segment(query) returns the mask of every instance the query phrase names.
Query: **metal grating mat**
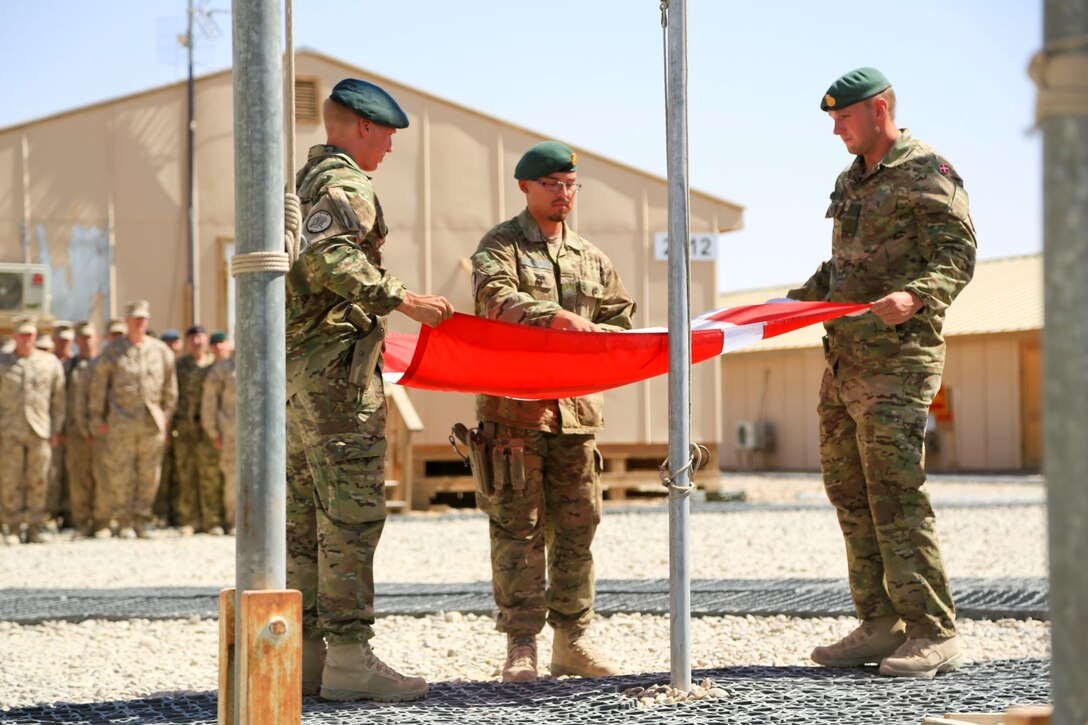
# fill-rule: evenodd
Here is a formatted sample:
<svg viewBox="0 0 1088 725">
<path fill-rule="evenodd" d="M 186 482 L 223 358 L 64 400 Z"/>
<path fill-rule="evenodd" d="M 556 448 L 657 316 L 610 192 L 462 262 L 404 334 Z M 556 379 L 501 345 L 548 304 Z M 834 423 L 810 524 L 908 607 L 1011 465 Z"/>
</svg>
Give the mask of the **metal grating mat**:
<svg viewBox="0 0 1088 725">
<path fill-rule="evenodd" d="M 88 620 L 217 618 L 217 589 L 192 587 L 62 590 L 54 589 L 0 589 L 0 620 L 28 624 L 59 620 L 78 622 Z M 854 612 L 845 580 L 827 579 L 739 580 L 694 580 L 691 589 L 691 609 L 694 616 L 754 615 L 819 616 L 851 616 Z M 1048 619 L 1048 587 L 1046 579 L 953 579 L 958 616 L 970 619 Z M 490 584 L 486 582 L 454 584 L 423 584 L 401 583 L 379 584 L 375 603 L 379 615 L 419 615 L 446 610 L 490 615 L 494 608 Z M 668 580 L 600 580 L 597 587 L 596 611 L 604 615 L 632 612 L 660 614 L 669 612 Z"/>
<path fill-rule="evenodd" d="M 841 725 L 845 723 L 917 724 L 924 716 L 954 711 L 1001 712 L 1014 705 L 1047 703 L 1050 697 L 1048 660 L 1022 659 L 976 663 L 932 680 L 890 679 L 875 675 L 875 668 L 837 669 L 798 667 L 745 667 L 694 671 L 694 679 L 710 678 L 730 694 L 724 699 L 638 709 L 622 692 L 631 686 L 667 683 L 667 672 L 596 679 L 541 680 L 530 684 L 502 685 L 495 683 L 434 683 L 427 698 L 413 704 L 327 703 L 314 697 L 303 700 L 303 724 L 344 723 L 423 724 L 441 723 L 522 725 L 526 723 L 605 725 L 612 723 L 658 725 L 719 723 L 743 725 L 782 723 Z M 0 722 L 30 725 L 60 723 L 80 725 L 183 723 L 199 725 L 216 723 L 216 692 L 180 697 L 0 710 Z"/>
</svg>

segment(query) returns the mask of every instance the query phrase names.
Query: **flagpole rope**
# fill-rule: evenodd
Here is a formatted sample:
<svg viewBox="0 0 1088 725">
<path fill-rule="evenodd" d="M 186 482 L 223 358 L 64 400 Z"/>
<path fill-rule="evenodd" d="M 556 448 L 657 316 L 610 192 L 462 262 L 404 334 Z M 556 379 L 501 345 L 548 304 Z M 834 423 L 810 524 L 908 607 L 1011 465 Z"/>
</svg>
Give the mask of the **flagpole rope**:
<svg viewBox="0 0 1088 725">
<path fill-rule="evenodd" d="M 703 445 L 696 443 L 690 443 L 689 458 L 685 465 L 675 471 L 669 471 L 670 458 L 666 458 L 659 467 L 659 474 L 662 481 L 662 485 L 668 489 L 670 498 L 675 498 L 687 495 L 695 488 L 695 471 L 702 469 L 710 460 L 709 450 Z M 675 480 L 686 471 L 689 471 L 688 484 L 683 486 L 675 486 Z"/>
</svg>

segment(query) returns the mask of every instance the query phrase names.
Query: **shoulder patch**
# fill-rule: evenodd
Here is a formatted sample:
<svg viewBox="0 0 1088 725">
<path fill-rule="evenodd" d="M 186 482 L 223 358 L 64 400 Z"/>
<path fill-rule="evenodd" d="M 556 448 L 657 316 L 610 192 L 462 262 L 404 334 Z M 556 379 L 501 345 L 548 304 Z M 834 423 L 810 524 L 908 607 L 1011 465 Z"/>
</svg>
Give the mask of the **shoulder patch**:
<svg viewBox="0 0 1088 725">
<path fill-rule="evenodd" d="M 332 216 L 328 211 L 322 210 L 318 210 L 310 215 L 306 222 L 306 231 L 316 234 L 324 231 L 332 225 L 333 220 Z"/>
</svg>

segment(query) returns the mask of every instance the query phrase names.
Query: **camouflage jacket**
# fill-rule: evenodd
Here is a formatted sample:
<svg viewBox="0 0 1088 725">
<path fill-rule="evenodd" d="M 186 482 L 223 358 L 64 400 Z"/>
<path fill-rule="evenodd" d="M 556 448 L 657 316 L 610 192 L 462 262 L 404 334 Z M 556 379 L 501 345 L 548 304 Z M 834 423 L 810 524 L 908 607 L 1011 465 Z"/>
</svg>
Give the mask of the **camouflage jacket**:
<svg viewBox="0 0 1088 725">
<path fill-rule="evenodd" d="M 46 439 L 62 431 L 65 417 L 65 381 L 62 363 L 54 354 L 33 349 L 25 358 L 12 353 L 0 356 L 0 435 L 7 430 L 16 430 L 25 422 L 38 437 Z"/>
<path fill-rule="evenodd" d="M 230 440 L 236 437 L 236 365 L 234 356 L 219 361 L 212 365 L 203 383 L 201 408 L 202 412 L 201 424 L 208 437 L 213 440 L 225 439 Z"/>
<path fill-rule="evenodd" d="M 315 375 L 332 361 L 349 353 L 360 331 L 346 319 L 352 304 L 367 314 L 385 316 L 400 305 L 406 295 L 405 285 L 382 267 L 382 248 L 388 230 L 370 180 L 344 150 L 331 146 L 319 145 L 310 148 L 308 162 L 297 174 L 297 186 L 302 208 L 302 252 L 286 277 L 286 340 L 288 395 L 301 379 Z"/>
<path fill-rule="evenodd" d="M 171 419 L 178 397 L 174 353 L 166 344 L 154 338 L 148 337 L 138 344 L 133 344 L 127 337 L 111 342 L 94 362 L 88 401 L 90 423 L 93 431 L 103 422 L 113 426 L 125 426 L 141 418 L 145 410 L 151 416 L 160 431 L 165 431 Z"/>
<path fill-rule="evenodd" d="M 178 358 L 176 362 L 176 374 L 178 390 L 178 397 L 173 417 L 173 424 L 175 428 L 182 425 L 199 426 L 201 415 L 202 389 L 204 380 L 213 362 L 213 356 L 209 353 L 202 361 L 198 361 L 193 355 L 187 354 Z"/>
<path fill-rule="evenodd" d="M 87 417 L 87 398 L 92 367 L 92 360 L 81 355 L 70 359 L 64 363 L 66 375 L 66 402 L 65 433 L 70 437 L 89 438 L 91 434 Z"/>
<path fill-rule="evenodd" d="M 611 331 L 630 329 L 635 306 L 608 257 L 563 223 L 563 243 L 555 261 L 551 258 L 547 241 L 527 209 L 516 217 L 496 226 L 484 236 L 472 258 L 475 308 L 477 316 L 508 322 L 548 327 L 558 310 L 569 310 Z M 482 395 L 477 396 L 476 408 L 478 420 L 555 433 L 594 433 L 603 429 L 603 395 L 594 395 L 547 401 L 524 400 Z"/>
<path fill-rule="evenodd" d="M 887 155 L 866 174 L 861 156 L 838 177 L 826 217 L 834 219 L 832 254 L 802 286 L 787 293 L 793 299 L 869 303 L 895 291 L 910 291 L 923 300 L 923 306 L 911 319 L 891 327 L 872 314 L 825 322 L 828 363 L 862 371 L 942 372 L 946 348 L 942 334 L 945 311 L 974 274 L 976 241 L 963 181 L 946 160 L 903 128 Z"/>
</svg>

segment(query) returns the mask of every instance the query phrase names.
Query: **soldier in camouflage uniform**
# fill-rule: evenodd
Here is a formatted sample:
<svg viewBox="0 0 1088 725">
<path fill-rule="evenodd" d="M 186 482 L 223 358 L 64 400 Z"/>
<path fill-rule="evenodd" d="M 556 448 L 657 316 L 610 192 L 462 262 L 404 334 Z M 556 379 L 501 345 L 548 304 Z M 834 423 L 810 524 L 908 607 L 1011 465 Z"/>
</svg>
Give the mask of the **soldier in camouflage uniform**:
<svg viewBox="0 0 1088 725">
<path fill-rule="evenodd" d="M 19 544 L 20 524 L 26 524 L 26 542 L 39 543 L 47 540 L 42 530 L 46 514 L 47 479 L 50 466 L 51 450 L 57 443 L 63 429 L 65 412 L 64 375 L 62 364 L 53 354 L 36 349 L 37 330 L 33 320 L 23 318 L 16 323 L 14 352 L 0 356 L 0 512 L 4 544 Z"/>
<path fill-rule="evenodd" d="M 222 492 L 223 518 L 227 533 L 234 534 L 236 522 L 235 504 L 236 500 L 236 383 L 235 360 L 231 353 L 231 346 L 224 333 L 217 331 L 210 336 L 210 343 L 215 359 L 202 385 L 201 424 L 206 435 L 219 454 L 219 468 L 222 479 Z"/>
<path fill-rule="evenodd" d="M 365 80 L 347 79 L 338 83 L 322 107 L 328 143 L 311 147 L 306 165 L 296 175 L 303 216 L 302 251 L 286 278 L 288 420 L 287 584 L 303 593 L 303 688 L 307 693 L 319 689 L 323 698 L 341 700 L 410 700 L 425 696 L 428 684 L 421 678 L 402 676 L 377 659 L 368 644 L 373 634 L 373 557 L 386 517 L 384 477 L 386 403 L 381 375 L 382 317 L 396 310 L 423 324 L 436 325 L 453 313 L 446 298 L 414 294 L 380 264 L 387 228 L 369 176 L 392 148 L 392 134 L 408 125 L 408 117 L 388 93 Z"/>
<path fill-rule="evenodd" d="M 66 469 L 68 483 L 72 524 L 80 535 L 89 535 L 109 525 L 110 512 L 107 498 L 96 490 L 92 462 L 92 434 L 88 422 L 87 400 L 92 362 L 97 353 L 97 336 L 93 325 L 87 322 L 79 322 L 75 327 L 79 354 L 70 358 L 65 364 L 66 373 L 67 413 L 65 421 Z"/>
<path fill-rule="evenodd" d="M 561 400 L 524 400 L 478 395 L 476 409 L 492 466 L 476 473 L 478 505 L 489 515 L 494 596 L 498 608 L 497 629 L 507 634 L 507 654 L 502 681 L 527 681 L 537 678 L 536 637 L 547 621 L 554 629 L 552 675 L 605 676 L 619 670 L 583 636 L 592 618 L 595 584 L 591 546 L 601 513 L 601 493 L 595 436 L 603 427 L 601 394 Z M 530 148 L 518 163 L 514 175 L 528 202 L 525 211 L 487 232 L 472 258 L 475 307 L 477 316 L 514 323 L 577 331 L 629 330 L 635 306 L 608 257 L 566 225 L 578 187 L 575 154 L 562 143 L 545 142 Z"/>
<path fill-rule="evenodd" d="M 861 68 L 842 76 L 825 94 L 821 106 L 834 120 L 834 131 L 857 158 L 837 179 L 827 217 L 834 219 L 832 255 L 803 286 L 787 293 L 790 299 L 872 303 L 872 314 L 829 321 L 824 340 L 827 364 L 822 383 L 819 403 L 821 462 L 827 494 L 837 513 L 846 544 L 851 592 L 861 625 L 838 643 L 813 650 L 812 660 L 827 666 L 853 666 L 879 661 L 881 675 L 929 677 L 954 668 L 961 661 L 953 600 L 940 555 L 934 515 L 925 486 L 923 446 L 928 409 L 940 385 L 945 353 L 942 331 L 945 311 L 974 274 L 976 241 L 963 182 L 945 159 L 894 123 L 895 95 L 886 78 L 874 68 Z"/>
<path fill-rule="evenodd" d="M 157 519 L 169 526 L 180 526 L 175 508 L 178 486 L 172 446 L 174 433 L 171 429 L 166 438 L 160 478 L 160 483 L 153 506 L 153 511 Z M 174 352 L 176 359 L 183 355 L 181 335 L 180 331 L 172 327 L 163 332 L 159 338 L 163 342 Z"/>
<path fill-rule="evenodd" d="M 221 479 L 218 466 L 218 452 L 203 430 L 201 410 L 203 383 L 215 358 L 209 347 L 208 335 L 203 325 L 194 325 L 186 330 L 185 345 L 188 352 L 177 359 L 178 403 L 173 417 L 171 446 L 167 454 L 172 458 L 175 488 L 172 507 L 182 535 L 191 535 L 195 532 L 205 532 L 215 535 L 223 535 L 222 518 Z"/>
<path fill-rule="evenodd" d="M 72 525 L 72 519 L 69 496 L 69 488 L 66 467 L 67 448 L 66 437 L 62 434 L 52 450 L 46 505 L 47 516 L 51 518 L 54 530 L 62 521 L 66 527 Z M 73 358 L 73 343 L 75 336 L 72 322 L 65 320 L 56 320 L 53 324 L 51 339 L 53 344 L 52 352 L 61 362 L 66 375 L 70 362 Z"/>
<path fill-rule="evenodd" d="M 91 428 L 98 438 L 94 455 L 101 460 L 102 484 L 108 488 L 113 506 L 113 517 L 118 521 L 120 538 L 144 538 L 152 518 L 152 507 L 159 481 L 164 441 L 178 396 L 174 354 L 165 344 L 146 333 L 150 311 L 147 301 L 137 300 L 127 305 L 127 335 L 110 343 L 94 363 L 88 402 Z"/>
</svg>

